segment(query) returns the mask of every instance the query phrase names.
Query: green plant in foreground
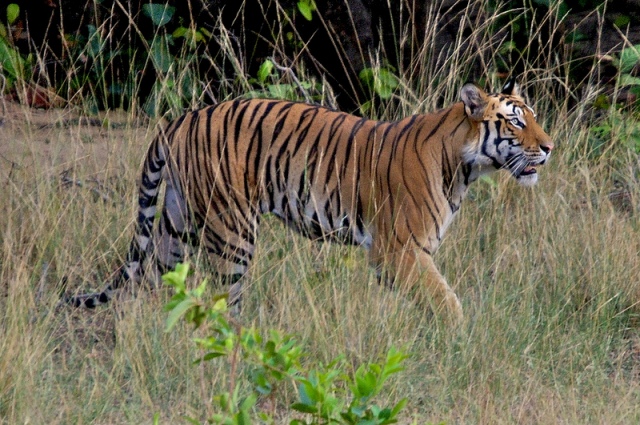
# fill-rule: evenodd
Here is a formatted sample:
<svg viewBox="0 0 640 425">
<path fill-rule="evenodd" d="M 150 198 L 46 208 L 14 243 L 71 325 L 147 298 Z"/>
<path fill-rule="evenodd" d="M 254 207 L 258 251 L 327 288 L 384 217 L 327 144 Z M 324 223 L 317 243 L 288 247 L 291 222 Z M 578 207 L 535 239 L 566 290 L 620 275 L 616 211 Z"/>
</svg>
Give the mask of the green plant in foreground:
<svg viewBox="0 0 640 425">
<path fill-rule="evenodd" d="M 175 294 L 165 308 L 170 312 L 167 321 L 167 331 L 171 330 L 182 318 L 195 327 L 204 330 L 205 337 L 193 340 L 205 353 L 196 363 L 222 358 L 227 360 L 230 371 L 225 390 L 212 395 L 216 413 L 206 420 L 210 424 L 248 424 L 260 422 L 274 423 L 273 412 L 261 411 L 258 401 L 261 396 L 273 401 L 272 405 L 289 405 L 286 413 L 297 418 L 290 421 L 290 425 L 315 424 L 343 424 L 380 425 L 396 423 L 399 414 L 407 402 L 406 397 L 390 407 L 382 407 L 375 404 L 375 398 L 381 394 L 384 384 L 390 376 L 403 370 L 402 363 L 408 355 L 391 347 L 383 363 L 370 363 L 361 365 L 353 375 L 345 372 L 347 364 L 344 355 L 314 369 L 307 369 L 302 362 L 303 347 L 290 335 L 284 335 L 273 329 L 264 334 L 259 329 L 242 327 L 229 317 L 226 296 L 215 297 L 209 305 L 203 298 L 207 284 L 206 280 L 194 290 L 187 290 L 186 283 L 190 267 L 185 264 L 178 264 L 175 271 L 163 275 L 164 282 L 174 288 Z M 291 384 L 295 386 L 298 400 L 290 404 L 279 398 L 281 388 Z M 240 386 L 238 380 L 244 377 L 249 381 Z M 201 422 L 192 418 L 186 419 L 195 425 Z M 239 370 L 246 371 L 241 376 Z"/>
</svg>

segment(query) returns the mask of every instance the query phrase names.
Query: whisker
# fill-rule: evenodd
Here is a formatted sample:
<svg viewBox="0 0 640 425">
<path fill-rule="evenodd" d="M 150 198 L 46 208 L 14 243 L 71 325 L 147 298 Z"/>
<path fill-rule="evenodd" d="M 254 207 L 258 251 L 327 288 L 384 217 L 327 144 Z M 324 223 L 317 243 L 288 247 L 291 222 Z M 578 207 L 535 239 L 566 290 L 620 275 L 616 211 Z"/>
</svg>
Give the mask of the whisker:
<svg viewBox="0 0 640 425">
<path fill-rule="evenodd" d="M 529 161 L 525 155 L 521 153 L 514 156 L 510 158 L 506 162 L 501 168 L 509 171 L 515 175 L 522 173 L 526 167 L 530 165 Z"/>
<path fill-rule="evenodd" d="M 520 162 L 524 160 L 524 158 L 523 154 L 518 154 L 508 159 L 505 163 L 501 168 L 503 169 L 507 169 L 508 170 L 513 168 Z"/>
</svg>

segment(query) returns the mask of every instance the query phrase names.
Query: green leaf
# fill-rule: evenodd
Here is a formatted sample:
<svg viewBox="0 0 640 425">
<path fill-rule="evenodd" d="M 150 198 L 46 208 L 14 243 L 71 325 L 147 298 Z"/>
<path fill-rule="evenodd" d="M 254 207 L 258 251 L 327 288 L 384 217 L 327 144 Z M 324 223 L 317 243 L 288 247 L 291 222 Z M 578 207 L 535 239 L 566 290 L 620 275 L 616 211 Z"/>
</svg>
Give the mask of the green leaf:
<svg viewBox="0 0 640 425">
<path fill-rule="evenodd" d="M 0 38 L 0 63 L 5 73 L 11 80 L 15 80 L 23 76 L 24 66 L 24 60 L 20 54 L 7 43 L 4 39 Z"/>
<path fill-rule="evenodd" d="M 174 58 L 170 53 L 167 45 L 164 41 L 164 38 L 160 38 L 152 44 L 149 52 L 155 69 L 160 72 L 165 73 L 169 71 L 169 69 L 173 63 Z"/>
<path fill-rule="evenodd" d="M 317 413 L 318 409 L 315 406 L 302 403 L 293 403 L 290 407 L 294 410 L 304 413 L 313 414 Z"/>
<path fill-rule="evenodd" d="M 7 6 L 7 21 L 9 25 L 12 25 L 18 17 L 20 12 L 20 8 L 18 4 L 12 3 Z"/>
<path fill-rule="evenodd" d="M 249 410 L 256 404 L 258 395 L 254 394 L 249 394 L 242 402 L 240 406 L 240 409 L 245 412 Z"/>
<path fill-rule="evenodd" d="M 381 419 L 388 420 L 391 416 L 391 409 L 387 408 L 382 409 L 378 411 L 375 410 L 378 410 L 377 406 L 373 406 L 371 409 L 375 416 Z"/>
<path fill-rule="evenodd" d="M 640 79 L 639 77 L 635 77 L 629 74 L 622 74 L 621 76 L 620 74 L 619 82 L 621 86 L 639 86 L 640 84 Z"/>
<path fill-rule="evenodd" d="M 88 33 L 88 37 L 87 50 L 89 54 L 92 58 L 97 58 L 100 56 L 102 49 L 102 44 L 101 40 L 100 33 L 98 33 L 97 28 L 93 25 L 87 25 Z"/>
<path fill-rule="evenodd" d="M 193 307 L 198 304 L 196 300 L 192 298 L 188 298 L 183 301 L 176 306 L 170 313 L 167 319 L 166 326 L 166 332 L 169 332 L 175 325 L 180 318 L 185 315 L 187 311 Z"/>
<path fill-rule="evenodd" d="M 595 109 L 604 110 L 608 109 L 611 105 L 611 103 L 608 95 L 602 93 L 597 96 L 592 105 Z M 623 74 L 621 77 L 627 76 L 629 74 Z"/>
<path fill-rule="evenodd" d="M 364 83 L 369 86 L 373 86 L 374 82 L 374 72 L 373 68 L 365 68 L 360 71 L 359 76 L 360 80 Z"/>
<path fill-rule="evenodd" d="M 301 403 L 307 406 L 315 406 L 319 399 L 319 395 L 317 390 L 314 385 L 311 381 L 305 379 L 301 379 L 300 385 L 298 385 L 298 392 Z"/>
<path fill-rule="evenodd" d="M 184 37 L 187 34 L 188 30 L 188 29 L 182 26 L 176 28 L 172 34 L 173 37 L 176 38 Z"/>
<path fill-rule="evenodd" d="M 570 10 L 569 6 L 563 1 L 561 1 L 558 7 L 556 16 L 561 19 L 563 19 L 569 14 Z"/>
<path fill-rule="evenodd" d="M 274 68 L 274 65 L 272 61 L 267 59 L 261 65 L 258 71 L 257 76 L 260 83 L 264 83 L 271 74 Z"/>
<path fill-rule="evenodd" d="M 375 375 L 370 371 L 365 371 L 365 368 L 363 364 L 356 372 L 355 381 L 356 379 L 356 385 L 354 393 L 358 398 L 367 398 L 372 397 L 375 393 L 377 385 L 377 380 Z"/>
<path fill-rule="evenodd" d="M 620 52 L 619 65 L 619 71 L 623 74 L 631 72 L 637 63 L 640 62 L 640 45 L 635 45 L 624 49 Z"/>
<path fill-rule="evenodd" d="M 501 54 L 508 54 L 514 51 L 517 51 L 517 46 L 515 42 L 513 41 L 505 41 L 500 47 L 498 51 Z"/>
<path fill-rule="evenodd" d="M 394 406 L 391 412 L 391 417 L 395 417 L 407 404 L 408 402 L 408 398 L 403 398 Z"/>
<path fill-rule="evenodd" d="M 194 289 L 192 293 L 195 297 L 200 298 L 203 296 L 205 291 L 208 284 L 208 283 L 207 279 L 204 279 L 202 283 L 195 289 Z"/>
<path fill-rule="evenodd" d="M 227 301 L 226 297 L 222 298 L 221 298 L 216 301 L 215 302 L 212 308 L 213 311 L 221 313 L 226 312 L 228 307 L 227 305 Z"/>
<path fill-rule="evenodd" d="M 376 91 L 382 99 L 386 99 L 390 98 L 393 93 L 393 90 L 397 88 L 399 84 L 396 76 L 392 72 L 385 68 L 381 68 L 379 71 L 379 75 L 375 89 Z"/>
<path fill-rule="evenodd" d="M 189 273 L 189 268 L 190 268 L 188 263 L 182 264 L 183 263 L 178 263 L 173 271 L 165 273 L 162 277 L 163 282 L 166 284 L 174 287 L 178 290 L 186 290 L 185 282 Z"/>
<path fill-rule="evenodd" d="M 295 92 L 293 86 L 289 84 L 271 84 L 267 87 L 270 98 L 279 99 L 291 99 L 295 97 Z"/>
<path fill-rule="evenodd" d="M 311 21 L 312 19 L 312 12 L 316 10 L 316 6 L 314 1 L 312 0 L 302 0 L 297 3 L 297 5 L 298 9 L 302 15 L 306 20 Z"/>
<path fill-rule="evenodd" d="M 236 422 L 234 422 L 238 425 L 251 425 L 251 418 L 249 414 L 245 411 L 243 410 L 239 412 L 238 412 L 235 418 L 236 418 Z"/>
<path fill-rule="evenodd" d="M 202 357 L 202 361 L 207 361 L 226 355 L 226 353 L 222 352 L 209 352 L 204 356 Z"/>
<path fill-rule="evenodd" d="M 187 298 L 187 294 L 184 292 L 180 292 L 176 294 L 175 294 L 169 302 L 164 306 L 164 310 L 166 311 L 170 311 L 174 309 L 177 305 Z"/>
<path fill-rule="evenodd" d="M 173 16 L 175 12 L 175 7 L 156 3 L 151 3 L 143 5 L 143 13 L 152 20 L 153 24 L 160 27 L 166 24 L 170 21 Z"/>
<path fill-rule="evenodd" d="M 628 25 L 629 25 L 631 19 L 629 16 L 625 15 L 620 15 L 616 17 L 615 18 L 613 24 L 616 27 L 622 29 Z"/>
<path fill-rule="evenodd" d="M 573 43 L 590 39 L 590 37 L 586 34 L 577 30 L 574 30 L 566 34 L 565 38 L 565 42 L 571 44 L 569 43 Z"/>
<path fill-rule="evenodd" d="M 390 69 L 382 67 L 383 68 L 365 68 L 360 71 L 359 76 L 360 80 L 376 93 L 381 99 L 389 99 L 392 95 L 394 90 L 398 87 L 399 83 L 398 79 Z"/>
</svg>

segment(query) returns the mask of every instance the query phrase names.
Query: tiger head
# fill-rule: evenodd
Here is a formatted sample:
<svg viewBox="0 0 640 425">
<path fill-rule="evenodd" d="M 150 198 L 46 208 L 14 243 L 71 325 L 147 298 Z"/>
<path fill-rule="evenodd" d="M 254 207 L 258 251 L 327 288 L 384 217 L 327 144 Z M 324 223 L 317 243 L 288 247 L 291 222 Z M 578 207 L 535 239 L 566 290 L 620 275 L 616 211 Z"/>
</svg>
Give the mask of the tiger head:
<svg viewBox="0 0 640 425">
<path fill-rule="evenodd" d="M 499 94 L 487 94 L 480 88 L 473 84 L 467 84 L 462 87 L 460 95 L 467 117 L 477 123 L 478 133 L 471 143 L 465 147 L 464 159 L 470 165 L 477 168 L 480 174 L 499 169 L 508 170 L 521 185 L 528 186 L 536 185 L 538 179 L 537 168 L 547 161 L 554 146 L 550 138 L 536 121 L 534 110 L 525 103 L 514 80 L 509 80 Z"/>
</svg>

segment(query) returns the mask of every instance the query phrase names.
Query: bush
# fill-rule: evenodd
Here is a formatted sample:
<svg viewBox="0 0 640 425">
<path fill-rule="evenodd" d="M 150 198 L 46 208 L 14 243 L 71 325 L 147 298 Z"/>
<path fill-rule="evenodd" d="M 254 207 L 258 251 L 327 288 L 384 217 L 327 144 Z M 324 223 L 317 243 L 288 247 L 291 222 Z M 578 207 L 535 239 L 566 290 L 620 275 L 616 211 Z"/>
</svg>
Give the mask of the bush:
<svg viewBox="0 0 640 425">
<path fill-rule="evenodd" d="M 380 406 L 374 401 L 382 392 L 385 382 L 394 374 L 401 372 L 407 355 L 397 349 L 391 348 L 382 363 L 369 363 L 360 365 L 352 375 L 346 372 L 347 364 L 344 356 L 340 356 L 326 364 L 311 368 L 303 363 L 303 348 L 292 335 L 285 335 L 272 329 L 265 333 L 255 328 L 245 328 L 230 316 L 225 295 L 214 298 L 210 304 L 203 299 L 207 284 L 206 279 L 196 289 L 188 290 L 185 283 L 190 270 L 188 265 L 179 264 L 174 271 L 163 276 L 164 282 L 174 288 L 175 294 L 165 308 L 170 312 L 166 322 L 168 332 L 182 319 L 205 332 L 205 336 L 194 340 L 204 354 L 194 363 L 223 359 L 220 367 L 228 366 L 231 370 L 225 390 L 212 390 L 212 400 L 216 413 L 206 420 L 210 424 L 247 424 L 259 422 L 275 423 L 274 413 L 260 407 L 258 402 L 261 397 L 271 399 L 270 406 L 287 404 L 280 395 L 284 386 L 293 385 L 298 399 L 288 405 L 284 413 L 280 412 L 280 416 L 294 417 L 289 421 L 290 425 L 315 424 L 360 424 L 381 425 L 397 423 L 399 414 L 408 401 L 405 397 L 391 406 Z M 187 418 L 191 423 L 198 424 L 200 420 Z M 240 386 L 239 379 L 247 379 Z"/>
</svg>

